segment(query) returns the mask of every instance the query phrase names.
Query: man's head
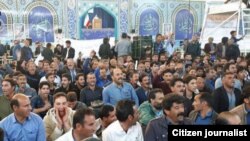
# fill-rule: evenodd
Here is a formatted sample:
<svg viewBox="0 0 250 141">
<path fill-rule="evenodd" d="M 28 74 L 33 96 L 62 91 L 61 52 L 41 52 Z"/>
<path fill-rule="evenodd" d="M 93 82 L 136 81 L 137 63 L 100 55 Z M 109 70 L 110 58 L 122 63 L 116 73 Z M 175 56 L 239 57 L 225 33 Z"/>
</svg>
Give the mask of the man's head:
<svg viewBox="0 0 250 141">
<path fill-rule="evenodd" d="M 148 89 L 150 88 L 150 79 L 148 75 L 149 74 L 143 73 L 139 76 L 139 81 L 142 87 Z"/>
<path fill-rule="evenodd" d="M 205 86 L 205 79 L 203 77 L 199 76 L 197 78 L 197 82 L 196 80 L 198 90 L 203 90 Z"/>
<path fill-rule="evenodd" d="M 67 64 L 66 64 L 68 69 L 70 70 L 74 69 L 75 63 L 74 65 L 74 60 L 72 58 L 68 58 L 67 60 Z"/>
<path fill-rule="evenodd" d="M 96 84 L 96 78 L 94 73 L 91 72 L 87 74 L 87 79 L 86 79 L 88 86 L 95 86 Z"/>
<path fill-rule="evenodd" d="M 2 82 L 2 87 L 3 95 L 7 96 L 8 98 L 10 95 L 14 95 L 16 83 L 13 79 L 7 78 L 9 79 L 3 79 Z"/>
<path fill-rule="evenodd" d="M 231 72 L 227 72 L 223 74 L 222 79 L 222 83 L 224 87 L 230 88 L 234 88 L 235 81 L 235 77 L 233 73 Z"/>
<path fill-rule="evenodd" d="M 103 79 L 107 79 L 107 72 L 106 68 L 102 67 L 101 69 L 100 67 L 100 78 Z"/>
<path fill-rule="evenodd" d="M 55 112 L 56 111 L 58 111 L 60 116 L 62 117 L 66 114 L 67 106 L 68 106 L 67 103 L 67 97 L 65 93 L 63 92 L 60 92 L 56 93 L 53 97 L 54 103 L 53 101 L 54 105 Z"/>
<path fill-rule="evenodd" d="M 184 97 L 177 94 L 172 94 L 174 93 L 166 95 L 162 103 L 163 108 L 164 112 L 165 115 L 169 118 L 176 124 L 181 123 L 179 122 L 183 122 L 184 118 L 184 103 L 185 99 Z"/>
<path fill-rule="evenodd" d="M 95 122 L 95 115 L 93 111 L 91 109 L 87 108 L 88 109 L 80 109 L 76 110 L 76 111 L 73 117 L 73 132 L 79 136 L 81 141 L 82 140 L 85 139 L 89 137 L 92 137 L 96 129 Z"/>
<path fill-rule="evenodd" d="M 185 84 L 186 90 L 187 91 L 191 92 L 195 92 L 197 88 L 197 85 L 196 78 L 190 75 L 188 75 L 184 77 L 183 80 Z"/>
<path fill-rule="evenodd" d="M 36 72 L 36 66 L 34 62 L 33 61 L 29 61 L 27 64 L 27 69 L 29 73 L 29 74 L 34 75 Z"/>
<path fill-rule="evenodd" d="M 27 79 L 25 75 L 23 74 L 19 74 L 17 77 L 17 83 L 20 88 L 25 88 L 27 83 Z"/>
<path fill-rule="evenodd" d="M 170 82 L 173 78 L 173 74 L 171 70 L 168 69 L 166 70 L 162 73 L 162 78 L 163 76 L 164 82 L 166 82 L 168 85 Z"/>
<path fill-rule="evenodd" d="M 62 82 L 62 87 L 64 88 L 68 88 L 71 82 L 71 76 L 69 74 L 65 73 L 63 74 L 62 75 L 62 80 L 61 84 Z"/>
<path fill-rule="evenodd" d="M 164 98 L 164 95 L 162 90 L 157 88 L 155 89 L 154 89 L 149 92 L 148 99 L 149 103 L 151 103 L 151 104 L 155 109 L 160 110 L 162 109 L 162 102 Z"/>
<path fill-rule="evenodd" d="M 48 96 L 50 92 L 50 86 L 49 82 L 45 81 L 43 81 L 39 83 L 39 95 L 44 98 L 47 97 L 48 97 Z"/>
<path fill-rule="evenodd" d="M 69 48 L 71 46 L 71 42 L 72 41 L 68 40 L 64 43 L 66 43 L 66 47 Z"/>
<path fill-rule="evenodd" d="M 111 72 L 111 74 L 113 82 L 117 84 L 118 85 L 122 85 L 123 81 L 123 73 L 121 69 L 119 68 L 114 68 Z"/>
<path fill-rule="evenodd" d="M 55 74 L 53 73 L 47 73 L 45 76 L 48 82 L 52 84 L 53 82 L 54 84 L 55 78 Z"/>
<path fill-rule="evenodd" d="M 185 86 L 183 80 L 180 78 L 177 78 L 173 79 L 170 83 L 170 87 L 172 92 L 182 96 L 184 96 L 185 88 Z"/>
<path fill-rule="evenodd" d="M 245 104 L 246 109 L 249 110 L 250 108 L 250 86 L 246 86 L 243 90 L 242 94 L 243 100 Z"/>
<path fill-rule="evenodd" d="M 230 112 L 228 111 L 224 111 L 226 112 L 221 112 L 218 116 L 215 121 L 215 125 L 239 125 L 241 124 L 241 120 L 239 116 L 235 113 Z"/>
<path fill-rule="evenodd" d="M 76 84 L 77 84 L 83 87 L 85 84 L 85 78 L 83 73 L 78 73 L 76 76 Z"/>
<path fill-rule="evenodd" d="M 102 120 L 102 122 L 104 122 L 106 126 L 107 126 L 112 123 L 112 122 L 116 120 L 116 113 L 115 108 L 111 105 L 103 105 L 101 109 L 100 110 L 99 116 Z"/>
<path fill-rule="evenodd" d="M 132 85 L 136 85 L 138 83 L 139 79 L 139 73 L 137 71 L 134 71 L 130 72 L 129 76 L 130 82 Z"/>
<path fill-rule="evenodd" d="M 235 74 L 237 73 L 237 68 L 235 64 L 236 63 L 227 63 L 224 67 L 224 72 L 231 72 Z"/>
<path fill-rule="evenodd" d="M 127 124 L 129 127 L 135 124 L 139 117 L 139 114 L 137 109 L 135 105 L 135 102 L 130 100 L 121 100 L 117 103 L 116 108 L 116 115 L 117 119 L 121 122 L 127 123 Z"/>
<path fill-rule="evenodd" d="M 193 105 L 195 111 L 198 111 L 207 110 L 207 109 L 212 107 L 213 105 L 213 100 L 212 95 L 206 92 L 203 92 L 195 96 L 194 101 L 192 105 Z"/>
<path fill-rule="evenodd" d="M 26 95 L 22 94 L 19 93 L 19 94 L 14 95 L 10 103 L 12 109 L 15 115 L 15 116 L 25 119 L 23 118 L 27 118 L 29 116 L 32 109 L 29 98 Z"/>
<path fill-rule="evenodd" d="M 77 103 L 77 96 L 75 92 L 73 91 L 71 91 L 67 93 L 67 102 L 68 100 L 67 104 L 68 102 L 68 107 L 71 107 L 69 108 L 74 109 Z"/>
</svg>

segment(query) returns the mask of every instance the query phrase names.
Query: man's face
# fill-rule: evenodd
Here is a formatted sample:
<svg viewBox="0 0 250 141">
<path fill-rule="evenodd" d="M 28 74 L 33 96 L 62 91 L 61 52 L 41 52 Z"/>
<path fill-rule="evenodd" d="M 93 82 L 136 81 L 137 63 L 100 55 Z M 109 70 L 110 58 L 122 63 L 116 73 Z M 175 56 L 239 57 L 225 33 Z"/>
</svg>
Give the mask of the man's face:
<svg viewBox="0 0 250 141">
<path fill-rule="evenodd" d="M 27 81 L 26 76 L 19 76 L 17 80 L 17 83 L 19 87 L 24 88 L 25 88 L 25 87 L 27 83 Z"/>
<path fill-rule="evenodd" d="M 173 78 L 173 74 L 169 72 L 165 73 L 164 72 L 163 78 L 165 82 L 169 84 L 170 82 Z"/>
<path fill-rule="evenodd" d="M 217 75 L 215 70 L 214 69 L 210 69 L 208 74 L 208 78 L 212 80 L 214 80 L 216 78 L 216 74 Z"/>
<path fill-rule="evenodd" d="M 76 82 L 77 83 L 82 86 L 84 86 L 85 82 L 84 76 L 80 76 Z"/>
<path fill-rule="evenodd" d="M 115 110 L 110 112 L 109 111 L 109 116 L 108 117 L 104 117 L 103 119 L 108 125 L 115 121 L 117 119 L 116 116 Z"/>
<path fill-rule="evenodd" d="M 172 92 L 180 95 L 183 96 L 185 91 L 185 86 L 183 82 L 179 81 L 177 81 L 173 87 L 171 87 Z"/>
<path fill-rule="evenodd" d="M 96 78 L 94 74 L 91 74 L 87 75 L 87 82 L 89 86 L 95 86 L 96 82 Z"/>
<path fill-rule="evenodd" d="M 118 66 L 117 65 L 117 60 L 115 59 L 111 59 L 110 61 L 110 65 L 114 67 Z"/>
<path fill-rule="evenodd" d="M 157 72 L 159 70 L 159 66 L 157 64 L 153 64 L 152 69 L 153 72 Z"/>
<path fill-rule="evenodd" d="M 224 85 L 230 88 L 234 88 L 235 78 L 233 74 L 229 74 L 225 76 L 224 76 L 222 80 L 223 84 Z"/>
<path fill-rule="evenodd" d="M 67 65 L 68 69 L 71 69 L 69 70 L 74 69 L 74 63 L 73 59 L 67 59 Z"/>
<path fill-rule="evenodd" d="M 82 135 L 83 136 L 88 137 L 92 137 L 95 132 L 96 128 L 95 120 L 95 116 L 93 115 L 85 115 L 84 120 L 84 122 L 81 126 L 79 130 Z"/>
<path fill-rule="evenodd" d="M 145 70 L 145 65 L 142 63 L 141 62 L 138 66 L 138 71 L 140 72 L 144 72 Z"/>
<path fill-rule="evenodd" d="M 62 81 L 61 84 L 62 82 L 62 87 L 65 88 L 67 88 L 71 82 L 71 81 L 66 78 L 67 77 L 62 77 Z"/>
<path fill-rule="evenodd" d="M 10 82 L 6 81 L 3 81 L 2 83 L 2 87 L 3 95 L 7 96 L 13 93 L 14 91 L 14 87 L 11 86 Z"/>
<path fill-rule="evenodd" d="M 150 80 L 148 76 L 146 76 L 142 78 L 141 86 L 145 88 L 150 88 Z"/>
<path fill-rule="evenodd" d="M 202 104 L 200 100 L 200 95 L 196 95 L 194 99 L 194 101 L 192 105 L 193 105 L 195 111 L 201 111 L 202 107 Z"/>
<path fill-rule="evenodd" d="M 57 97 L 55 100 L 54 105 L 55 110 L 58 110 L 60 116 L 64 116 L 66 112 L 67 108 L 68 104 L 67 106 L 67 101 L 66 97 L 62 96 L 59 96 L 61 97 Z"/>
<path fill-rule="evenodd" d="M 166 108 L 164 111 L 166 114 L 173 122 L 178 123 L 183 121 L 184 119 L 184 105 L 183 103 L 179 104 L 177 103 L 173 103 L 173 104 L 170 110 L 166 110 Z"/>
<path fill-rule="evenodd" d="M 153 55 L 152 60 L 154 62 L 158 62 L 158 55 Z"/>
<path fill-rule="evenodd" d="M 54 75 L 50 75 L 49 77 L 48 75 L 47 81 L 50 83 L 54 83 L 55 77 Z"/>
<path fill-rule="evenodd" d="M 68 108 L 69 106 L 72 110 L 74 108 L 77 102 L 77 101 L 72 102 L 68 101 Z"/>
<path fill-rule="evenodd" d="M 204 90 L 203 89 L 205 86 L 205 82 L 204 78 L 200 77 L 197 77 L 197 82 L 196 80 L 197 84 L 197 88 L 200 90 Z"/>
<path fill-rule="evenodd" d="M 25 98 L 21 98 L 23 99 L 18 100 L 19 104 L 19 107 L 14 108 L 14 113 L 15 113 L 20 116 L 24 118 L 27 118 L 29 116 L 32 109 L 29 98 L 27 97 Z"/>
<path fill-rule="evenodd" d="M 131 125 L 135 125 L 136 123 L 139 119 L 139 113 L 137 108 L 136 107 L 135 105 L 133 108 L 134 109 L 134 113 L 132 121 L 131 120 Z"/>
<path fill-rule="evenodd" d="M 236 73 L 237 73 L 237 70 L 236 65 L 233 64 L 229 66 L 229 72 Z"/>
<path fill-rule="evenodd" d="M 123 74 L 121 70 L 119 69 L 115 69 L 113 70 L 113 74 L 112 78 L 115 83 L 119 85 L 121 85 L 123 82 Z"/>
<path fill-rule="evenodd" d="M 133 74 L 133 75 L 131 79 L 131 83 L 133 84 L 137 84 L 137 83 L 139 80 L 139 75 L 140 74 L 137 73 Z"/>
<path fill-rule="evenodd" d="M 46 72 L 49 70 L 50 66 L 48 62 L 44 62 L 46 63 L 43 63 L 43 70 Z"/>
<path fill-rule="evenodd" d="M 28 67 L 29 68 L 27 68 L 29 73 L 33 75 L 34 73 L 35 75 L 36 70 L 36 66 L 34 62 L 29 62 Z"/>
<path fill-rule="evenodd" d="M 49 93 L 50 93 L 50 89 L 48 85 L 43 85 L 42 88 L 39 89 L 40 93 L 41 96 L 44 97 L 48 97 Z"/>
<path fill-rule="evenodd" d="M 104 79 L 108 78 L 107 77 L 106 73 L 106 69 L 100 69 L 100 77 Z"/>
<path fill-rule="evenodd" d="M 72 44 L 66 43 L 66 47 L 69 48 L 71 45 Z"/>
<path fill-rule="evenodd" d="M 162 102 L 164 98 L 164 94 L 160 92 L 159 92 L 155 94 L 155 99 L 151 99 L 151 103 L 154 108 L 158 110 L 161 110 L 162 108 Z"/>
<path fill-rule="evenodd" d="M 196 79 L 192 79 L 186 86 L 186 89 L 190 91 L 191 92 L 195 92 L 197 88 L 197 84 Z"/>
</svg>

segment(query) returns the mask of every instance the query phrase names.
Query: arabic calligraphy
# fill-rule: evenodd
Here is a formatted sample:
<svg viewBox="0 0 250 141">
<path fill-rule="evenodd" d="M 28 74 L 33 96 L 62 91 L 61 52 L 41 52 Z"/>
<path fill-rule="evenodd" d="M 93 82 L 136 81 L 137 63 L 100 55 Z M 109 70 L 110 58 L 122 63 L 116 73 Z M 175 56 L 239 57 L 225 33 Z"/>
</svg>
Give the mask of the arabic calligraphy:
<svg viewBox="0 0 250 141">
<path fill-rule="evenodd" d="M 140 21 L 140 35 L 154 35 L 158 33 L 159 31 L 159 17 L 156 11 L 152 9 L 148 10 L 146 10 L 141 14 Z"/>
</svg>

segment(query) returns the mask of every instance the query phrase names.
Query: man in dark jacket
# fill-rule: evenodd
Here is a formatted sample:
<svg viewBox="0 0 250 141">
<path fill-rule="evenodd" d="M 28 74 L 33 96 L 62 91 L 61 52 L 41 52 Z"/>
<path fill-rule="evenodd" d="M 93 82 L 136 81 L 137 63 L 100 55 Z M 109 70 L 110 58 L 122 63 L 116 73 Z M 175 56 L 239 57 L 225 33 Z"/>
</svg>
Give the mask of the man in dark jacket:
<svg viewBox="0 0 250 141">
<path fill-rule="evenodd" d="M 162 103 L 162 107 L 164 111 L 164 116 L 151 120 L 146 129 L 145 134 L 145 138 L 144 136 L 145 141 L 168 141 L 168 125 L 190 125 L 192 124 L 191 120 L 184 118 L 184 103 L 185 99 L 184 97 L 177 94 L 167 94 Z"/>
<path fill-rule="evenodd" d="M 75 54 L 75 49 L 71 47 L 71 42 L 72 41 L 68 40 L 66 42 L 66 48 L 63 49 L 62 53 L 62 57 L 65 61 L 66 60 L 69 58 L 74 58 Z"/>
<path fill-rule="evenodd" d="M 107 37 L 103 39 L 103 44 L 100 45 L 99 52 L 98 52 L 100 57 L 102 58 L 100 59 L 109 59 L 111 56 L 111 51 L 109 41 L 109 37 L 108 39 Z"/>
<path fill-rule="evenodd" d="M 33 58 L 33 53 L 30 47 L 29 48 L 30 44 L 30 42 L 27 38 L 24 42 L 24 47 L 21 48 L 21 60 L 29 61 L 30 60 Z"/>
<path fill-rule="evenodd" d="M 54 53 L 52 52 L 51 47 L 52 46 L 51 43 L 47 43 L 46 48 L 43 50 L 42 55 L 44 58 L 44 60 L 49 60 L 47 61 L 52 62 L 52 58 L 54 57 Z"/>
</svg>

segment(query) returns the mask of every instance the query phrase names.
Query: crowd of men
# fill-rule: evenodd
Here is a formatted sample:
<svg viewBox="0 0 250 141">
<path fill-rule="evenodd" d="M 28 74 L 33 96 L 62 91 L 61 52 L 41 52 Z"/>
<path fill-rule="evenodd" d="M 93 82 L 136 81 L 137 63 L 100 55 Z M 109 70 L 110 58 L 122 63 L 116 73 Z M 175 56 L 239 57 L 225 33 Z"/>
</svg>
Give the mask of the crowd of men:
<svg viewBox="0 0 250 141">
<path fill-rule="evenodd" d="M 7 58 L 3 55 L 2 65 L 0 71 L 2 77 L 0 91 L 0 128 L 1 134 L 5 141 L 19 141 L 23 140 L 42 141 L 78 141 L 82 140 L 125 141 L 167 141 L 168 125 L 217 125 L 240 124 L 245 125 L 250 124 L 250 88 L 249 84 L 250 58 L 241 56 L 235 35 L 235 31 L 231 31 L 232 38 L 223 37 L 221 43 L 215 44 L 212 37 L 204 48 L 205 55 L 201 56 L 201 48 L 196 35 L 190 41 L 186 40 L 183 45 L 184 57 L 180 52 L 173 49 L 174 43 L 172 36 L 167 38 L 158 34 L 151 53 L 146 53 L 136 64 L 131 55 L 131 42 L 124 32 L 121 39 L 112 50 L 108 38 L 104 38 L 98 54 L 92 50 L 88 58 L 82 58 L 81 54 L 74 61 L 75 51 L 70 41 L 66 41 L 66 47 L 57 44 L 53 52 L 49 42 L 44 49 L 38 42 L 35 53 L 30 49 L 30 41 L 25 39 L 23 48 L 16 40 L 10 52 L 13 57 L 12 63 L 8 63 Z M 41 54 L 45 58 L 35 65 L 33 55 Z"/>
</svg>

